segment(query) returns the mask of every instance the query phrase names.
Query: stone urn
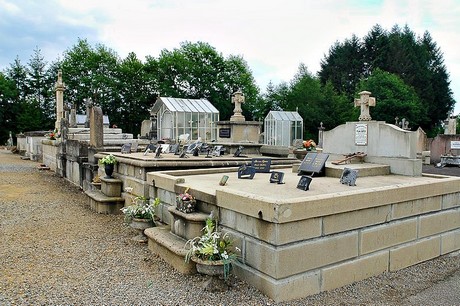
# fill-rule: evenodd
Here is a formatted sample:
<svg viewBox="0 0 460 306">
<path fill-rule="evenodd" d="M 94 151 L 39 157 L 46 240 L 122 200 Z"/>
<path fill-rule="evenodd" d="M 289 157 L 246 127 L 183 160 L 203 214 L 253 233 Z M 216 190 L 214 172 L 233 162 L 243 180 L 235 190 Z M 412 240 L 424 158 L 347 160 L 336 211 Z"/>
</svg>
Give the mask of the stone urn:
<svg viewBox="0 0 460 306">
<path fill-rule="evenodd" d="M 104 167 L 104 171 L 105 169 L 106 177 L 104 178 L 113 178 L 112 175 L 114 171 L 114 164 L 105 164 Z"/>
<path fill-rule="evenodd" d="M 207 280 L 204 282 L 203 287 L 206 291 L 216 292 L 228 290 L 228 286 L 226 280 L 231 270 L 231 263 L 224 264 L 224 260 L 213 261 L 207 260 L 203 260 L 195 257 L 191 257 L 192 261 L 196 263 L 196 269 L 198 273 L 209 276 Z"/>
<path fill-rule="evenodd" d="M 144 230 L 148 228 L 155 227 L 155 222 L 151 219 L 144 219 L 132 218 L 131 222 L 130 223 L 130 227 L 138 231 L 139 233 L 138 235 L 132 238 L 132 240 L 137 241 L 135 242 L 145 243 L 148 241 L 147 237 L 144 233 Z"/>
</svg>

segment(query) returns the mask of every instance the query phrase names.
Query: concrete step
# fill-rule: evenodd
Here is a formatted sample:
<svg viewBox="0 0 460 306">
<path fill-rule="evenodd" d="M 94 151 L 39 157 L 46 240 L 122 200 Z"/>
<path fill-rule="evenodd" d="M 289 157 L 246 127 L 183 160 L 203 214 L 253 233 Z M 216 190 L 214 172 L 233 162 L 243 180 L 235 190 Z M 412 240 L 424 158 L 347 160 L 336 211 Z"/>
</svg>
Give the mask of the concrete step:
<svg viewBox="0 0 460 306">
<path fill-rule="evenodd" d="M 92 210 L 98 213 L 105 214 L 122 214 L 121 210 L 124 206 L 125 200 L 121 197 L 109 197 L 104 194 L 99 190 L 88 190 L 84 192 L 88 197 L 89 204 L 91 209 Z"/>
<path fill-rule="evenodd" d="M 180 272 L 184 274 L 196 274 L 196 265 L 193 261 L 185 262 L 185 258 L 186 252 L 185 248 L 186 240 L 171 233 L 169 225 L 147 228 L 144 233 L 148 238 L 148 247 L 150 251 L 156 254 L 173 267 Z"/>
</svg>

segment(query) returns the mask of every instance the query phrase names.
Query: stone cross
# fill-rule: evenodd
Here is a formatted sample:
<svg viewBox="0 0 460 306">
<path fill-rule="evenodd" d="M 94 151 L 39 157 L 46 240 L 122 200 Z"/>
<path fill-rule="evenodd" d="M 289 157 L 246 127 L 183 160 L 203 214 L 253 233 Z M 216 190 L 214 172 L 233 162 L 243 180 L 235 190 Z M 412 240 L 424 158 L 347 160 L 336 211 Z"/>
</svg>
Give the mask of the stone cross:
<svg viewBox="0 0 460 306">
<path fill-rule="evenodd" d="M 235 103 L 234 114 L 235 115 L 231 116 L 230 121 L 245 121 L 245 119 L 243 115 L 242 116 L 242 112 L 241 103 L 242 105 L 245 101 L 245 98 L 242 92 L 241 93 L 241 89 L 238 90 L 238 91 L 232 94 L 232 98 L 231 100 L 234 105 Z"/>
<path fill-rule="evenodd" d="M 56 83 L 55 82 L 56 102 L 56 117 L 55 128 L 58 129 L 60 128 L 60 121 L 64 116 L 64 111 L 63 94 L 65 86 L 62 80 L 62 71 L 58 69 L 58 79 Z"/>
<path fill-rule="evenodd" d="M 359 117 L 359 121 L 368 121 L 372 120 L 372 119 L 369 112 L 369 107 L 372 106 L 374 107 L 376 102 L 375 97 L 370 97 L 371 92 L 365 91 L 363 91 L 359 93 L 360 97 L 359 99 L 355 99 L 354 103 L 355 107 L 359 107 L 361 108 L 361 112 Z"/>
</svg>

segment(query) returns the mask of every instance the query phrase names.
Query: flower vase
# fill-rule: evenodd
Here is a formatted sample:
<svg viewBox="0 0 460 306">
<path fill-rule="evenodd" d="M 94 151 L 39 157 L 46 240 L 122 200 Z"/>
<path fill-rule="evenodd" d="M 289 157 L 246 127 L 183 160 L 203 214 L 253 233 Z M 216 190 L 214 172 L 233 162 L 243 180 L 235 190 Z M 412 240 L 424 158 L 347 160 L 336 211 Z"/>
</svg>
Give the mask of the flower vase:
<svg viewBox="0 0 460 306">
<path fill-rule="evenodd" d="M 114 164 L 105 164 L 104 167 L 104 171 L 105 169 L 106 177 L 104 178 L 113 178 L 112 175 L 114 171 Z"/>
<path fill-rule="evenodd" d="M 176 206 L 177 210 L 178 210 L 185 213 L 191 213 L 195 212 L 196 202 L 196 200 L 195 199 L 191 200 L 184 200 L 179 197 L 177 197 L 176 200 Z"/>
<path fill-rule="evenodd" d="M 225 264 L 223 260 L 214 261 L 210 260 L 202 260 L 196 257 L 192 257 L 192 261 L 196 262 L 196 268 L 198 273 L 209 276 L 209 278 L 205 281 L 204 288 L 205 290 L 213 292 L 224 291 L 228 289 L 228 285 L 226 284 L 226 280 L 231 269 L 231 263 Z"/>
<path fill-rule="evenodd" d="M 130 227 L 138 231 L 140 233 L 139 234 L 131 239 L 137 242 L 145 243 L 148 241 L 147 237 L 144 233 L 144 230 L 148 228 L 155 227 L 155 224 L 152 219 L 144 219 L 132 218 L 130 225 Z"/>
</svg>

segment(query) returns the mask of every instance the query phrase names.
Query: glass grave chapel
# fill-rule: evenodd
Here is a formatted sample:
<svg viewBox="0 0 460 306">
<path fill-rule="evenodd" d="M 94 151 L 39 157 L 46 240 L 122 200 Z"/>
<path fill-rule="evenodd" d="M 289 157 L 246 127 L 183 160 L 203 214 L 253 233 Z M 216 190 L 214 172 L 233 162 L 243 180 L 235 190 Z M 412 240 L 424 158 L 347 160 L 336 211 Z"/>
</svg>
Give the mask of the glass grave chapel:
<svg viewBox="0 0 460 306">
<path fill-rule="evenodd" d="M 219 120 L 219 112 L 207 99 L 187 99 L 164 97 L 158 97 L 150 112 L 152 117 L 156 119 L 156 127 L 158 139 L 178 139 L 180 135 L 188 134 L 191 140 L 196 140 L 200 137 L 203 142 L 211 141 L 217 139 L 217 126 L 216 124 Z"/>
<path fill-rule="evenodd" d="M 291 146 L 294 139 L 303 139 L 303 120 L 301 116 L 297 112 L 279 111 L 270 111 L 266 117 L 264 121 L 265 131 L 264 129 L 265 139 L 264 143 L 267 145 L 280 146 Z"/>
</svg>

